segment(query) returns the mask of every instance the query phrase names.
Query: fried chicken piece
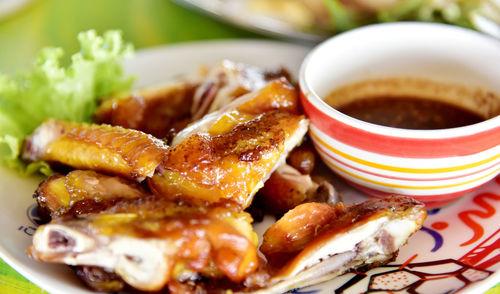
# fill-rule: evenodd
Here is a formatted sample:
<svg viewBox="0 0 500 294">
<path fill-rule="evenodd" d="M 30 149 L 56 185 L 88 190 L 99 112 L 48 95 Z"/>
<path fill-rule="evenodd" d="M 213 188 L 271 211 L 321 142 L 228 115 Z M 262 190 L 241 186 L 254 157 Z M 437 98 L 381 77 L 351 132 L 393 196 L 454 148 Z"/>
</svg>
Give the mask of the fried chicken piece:
<svg viewBox="0 0 500 294">
<path fill-rule="evenodd" d="M 276 169 L 258 192 L 254 205 L 266 212 L 276 215 L 282 215 L 300 204 L 307 202 L 317 202 L 335 204 L 339 202 L 339 195 L 331 183 L 325 178 L 317 176 L 312 177 L 310 174 L 303 174 L 289 164 L 285 164 L 280 166 Z"/>
<path fill-rule="evenodd" d="M 143 291 L 159 291 L 170 281 L 180 281 L 196 279 L 200 276 L 214 279 L 227 278 L 234 282 L 240 282 L 257 268 L 258 262 L 255 233 L 251 229 L 251 217 L 245 213 L 236 213 L 230 209 L 220 207 L 207 210 L 190 207 L 186 209 L 179 208 L 171 210 L 161 217 L 144 217 L 134 213 L 95 214 L 82 218 L 59 218 L 39 227 L 33 238 L 33 243 L 27 252 L 34 260 L 72 265 L 99 267 L 115 273 L 129 285 Z"/>
<path fill-rule="evenodd" d="M 266 230 L 263 236 L 263 241 L 260 250 L 266 257 L 269 261 L 283 258 L 299 252 L 318 235 L 322 228 L 333 221 L 337 217 L 345 212 L 345 208 L 343 204 L 333 205 L 322 203 L 309 202 L 297 206 L 286 213 L 279 220 Z"/>
<path fill-rule="evenodd" d="M 405 244 L 410 236 L 421 228 L 427 214 L 424 204 L 405 196 L 390 196 L 383 199 L 374 199 L 358 204 L 346 207 L 345 211 L 338 215 L 327 208 L 323 210 L 307 209 L 315 204 L 310 203 L 302 205 L 288 213 L 265 233 L 265 237 L 262 247 L 270 256 L 282 250 L 290 252 L 287 248 L 299 249 L 296 255 L 287 261 L 267 283 L 262 290 L 255 293 L 282 293 L 294 288 L 303 287 L 325 281 L 350 270 L 369 265 L 376 266 L 389 262 L 396 256 L 399 248 Z M 307 220 L 319 226 L 313 229 L 309 227 L 303 228 L 306 221 L 301 220 Z"/>
<path fill-rule="evenodd" d="M 148 196 L 150 193 L 137 183 L 117 176 L 110 176 L 87 170 L 74 170 L 66 176 L 60 174 L 56 174 L 43 181 L 35 192 L 35 196 L 38 203 L 41 208 L 47 210 L 51 217 L 57 217 L 65 215 L 76 215 L 92 213 L 101 211 L 113 205 L 118 201 L 125 199 L 134 199 Z"/>
<path fill-rule="evenodd" d="M 291 166 L 296 169 L 303 174 L 311 174 L 315 167 L 316 163 L 316 154 L 312 145 L 307 141 L 302 144 L 298 146 L 291 151 L 289 156 L 287 159 L 287 163 Z"/>
<path fill-rule="evenodd" d="M 260 89 L 266 85 L 271 80 L 281 77 L 289 78 L 289 74 L 283 69 L 274 70 L 274 71 L 265 70 L 252 66 L 227 60 L 223 60 L 210 69 L 205 78 L 203 83 L 199 86 L 194 95 L 191 111 L 192 120 L 195 121 L 201 118 L 205 115 L 220 109 L 230 103 L 237 98 L 243 95 Z"/>
<path fill-rule="evenodd" d="M 70 122 L 53 119 L 47 119 L 26 139 L 23 152 L 23 159 L 31 161 L 41 160 L 63 164 L 79 169 L 89 169 L 121 176 L 139 181 L 152 176 L 167 148 L 162 141 L 139 131 L 110 126 Z"/>
<path fill-rule="evenodd" d="M 120 97 L 108 100 L 99 106 L 94 115 L 94 121 L 98 123 L 104 123 L 131 129 L 139 130 L 159 138 L 163 138 L 167 136 L 172 132 L 178 131 L 187 125 L 191 120 L 191 108 L 194 93 L 200 83 L 198 78 L 193 77 L 176 80 L 162 86 L 143 90 L 131 93 L 129 97 Z"/>
<path fill-rule="evenodd" d="M 267 212 L 274 214 L 280 215 L 286 212 L 300 204 L 306 202 L 313 197 L 319 187 L 319 184 L 315 183 L 309 175 L 301 174 L 298 170 L 287 164 L 284 164 L 276 169 L 264 184 L 263 188 L 259 190 L 256 200 L 256 204 L 262 207 Z"/>
<path fill-rule="evenodd" d="M 308 121 L 300 112 L 296 91 L 284 78 L 270 82 L 261 90 L 240 98 L 218 112 L 207 115 L 202 120 L 187 128 L 177 135 L 153 178 L 148 180 L 152 192 L 163 197 L 195 203 L 214 203 L 226 200 L 234 201 L 244 209 L 249 206 L 256 191 L 262 187 L 265 181 L 277 167 L 283 164 L 287 155 L 293 147 L 299 143 L 307 131 Z"/>
</svg>

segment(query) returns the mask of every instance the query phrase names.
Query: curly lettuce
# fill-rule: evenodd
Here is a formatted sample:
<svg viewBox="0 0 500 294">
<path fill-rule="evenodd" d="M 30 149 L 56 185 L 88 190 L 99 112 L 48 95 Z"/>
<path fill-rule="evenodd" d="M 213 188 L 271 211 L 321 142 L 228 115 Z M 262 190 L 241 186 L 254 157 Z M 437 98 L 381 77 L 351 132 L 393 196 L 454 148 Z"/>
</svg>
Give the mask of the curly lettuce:
<svg viewBox="0 0 500 294">
<path fill-rule="evenodd" d="M 124 42 L 119 31 L 108 31 L 102 36 L 98 35 L 92 30 L 78 34 L 78 40 L 82 49 L 71 57 L 71 63 L 68 67 L 61 66 L 60 61 L 64 53 L 61 48 L 44 48 L 38 55 L 31 69 L 17 74 L 12 77 L 0 74 L 0 163 L 16 170 L 23 174 L 29 174 L 37 171 L 47 174 L 51 172 L 47 163 L 39 162 L 27 165 L 19 158 L 23 141 L 43 120 L 48 117 L 81 122 L 90 122 L 98 103 L 98 98 L 129 90 L 133 82 L 133 77 L 125 77 L 122 61 L 124 57 L 130 57 L 133 53 L 132 45 Z"/>
</svg>

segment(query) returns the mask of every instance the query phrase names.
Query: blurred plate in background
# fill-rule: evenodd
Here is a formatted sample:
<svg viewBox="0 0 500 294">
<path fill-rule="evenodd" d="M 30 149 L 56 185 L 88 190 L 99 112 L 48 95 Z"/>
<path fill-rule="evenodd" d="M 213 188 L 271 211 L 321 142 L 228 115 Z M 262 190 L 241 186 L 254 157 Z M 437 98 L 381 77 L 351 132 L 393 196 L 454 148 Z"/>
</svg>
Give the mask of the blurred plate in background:
<svg viewBox="0 0 500 294">
<path fill-rule="evenodd" d="M 278 17 L 270 13 L 262 13 L 266 11 L 270 12 L 268 5 L 273 6 L 273 1 L 228 0 L 173 0 L 176 2 L 187 7 L 195 9 L 226 22 L 252 31 L 264 34 L 269 36 L 295 40 L 295 41 L 318 42 L 328 37 L 332 33 L 316 31 L 311 25 L 313 20 L 310 15 L 304 16 L 307 12 L 304 7 L 296 6 L 289 6 L 289 13 L 285 13 L 288 17 L 284 18 Z M 298 23 L 292 20 L 303 20 Z"/>
<path fill-rule="evenodd" d="M 420 1 L 406 0 L 305 0 L 172 0 L 182 5 L 197 10 L 231 24 L 266 35 L 298 41 L 317 42 L 337 33 L 368 24 L 383 22 L 410 21 L 441 22 L 475 29 L 484 33 L 500 38 L 500 0 L 449 0 L 445 1 L 437 0 L 424 0 Z"/>
<path fill-rule="evenodd" d="M 0 0 L 0 19 L 2 19 L 15 12 L 21 9 L 32 1 L 33 0 Z"/>
</svg>

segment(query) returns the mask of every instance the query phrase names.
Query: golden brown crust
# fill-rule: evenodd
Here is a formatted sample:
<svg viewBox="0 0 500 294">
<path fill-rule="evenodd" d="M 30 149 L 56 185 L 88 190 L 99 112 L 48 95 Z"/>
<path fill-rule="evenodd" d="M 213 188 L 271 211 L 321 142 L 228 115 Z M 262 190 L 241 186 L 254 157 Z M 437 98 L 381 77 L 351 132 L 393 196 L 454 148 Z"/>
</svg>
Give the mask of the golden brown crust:
<svg viewBox="0 0 500 294">
<path fill-rule="evenodd" d="M 76 170 L 71 172 L 66 176 L 58 174 L 54 175 L 43 181 L 35 192 L 35 196 L 40 207 L 47 209 L 52 217 L 57 217 L 65 215 L 76 215 L 92 213 L 96 213 L 106 209 L 125 199 L 134 199 L 147 197 L 150 194 L 138 183 L 115 176 L 110 176 L 87 170 Z"/>
<path fill-rule="evenodd" d="M 301 252 L 287 263 L 287 265 L 280 270 L 280 275 L 285 275 L 290 271 L 307 256 L 314 252 L 336 236 L 347 234 L 352 230 L 369 222 L 380 218 L 387 217 L 389 221 L 397 219 L 403 220 L 405 219 L 415 223 L 415 231 L 421 227 L 427 215 L 427 212 L 424 204 L 411 198 L 406 196 L 393 195 L 380 199 L 371 199 L 361 203 L 349 206 L 345 209 L 344 213 L 342 213 L 328 224 L 319 229 L 319 234 L 312 240 L 305 247 Z M 386 248 L 394 253 L 400 248 Z M 388 255 L 390 259 L 394 255 Z"/>
<path fill-rule="evenodd" d="M 167 136 L 172 129 L 176 129 L 184 121 L 188 122 L 190 119 L 190 109 L 194 92 L 199 83 L 193 81 L 179 81 L 153 89 L 136 92 L 132 93 L 129 97 L 112 99 L 105 102 L 96 110 L 94 117 L 94 121 L 98 123 L 104 123 L 131 129 L 139 130 L 159 138 L 163 138 Z"/>
<path fill-rule="evenodd" d="M 48 239 L 34 238 L 40 243 L 35 243 L 28 251 L 34 259 L 49 262 L 58 262 L 68 256 L 86 255 L 85 263 L 92 264 L 89 255 L 94 249 L 96 253 L 94 265 L 99 266 L 99 254 L 106 245 L 107 254 L 124 254 L 119 252 L 114 252 L 113 242 L 120 239 L 129 240 L 137 239 L 156 247 L 159 242 L 164 245 L 157 247 L 164 255 L 166 262 L 165 276 L 158 280 L 151 281 L 152 285 L 145 284 L 131 285 L 146 291 L 156 291 L 162 289 L 168 281 L 181 279 L 186 272 L 198 273 L 210 277 L 226 277 L 232 281 L 239 283 L 257 269 L 258 263 L 257 249 L 253 241 L 247 238 L 236 224 L 241 221 L 241 214 L 221 207 L 207 210 L 192 208 L 180 209 L 172 206 L 169 214 L 159 217 L 149 216 L 145 217 L 132 213 L 118 214 L 97 214 L 89 215 L 85 218 L 60 218 L 53 220 L 50 224 L 40 227 L 39 232 L 49 230 L 46 234 Z M 74 252 L 71 248 L 79 245 L 78 234 L 83 234 L 94 241 L 87 244 L 85 252 Z M 149 260 L 134 259 L 134 252 L 141 252 L 141 248 L 125 248 L 129 252 L 125 257 L 140 264 Z M 127 275 L 131 272 L 125 272 L 119 275 Z M 153 277 L 155 272 L 150 272 Z M 148 268 L 145 263 L 144 268 Z"/>
<path fill-rule="evenodd" d="M 154 193 L 163 197 L 169 197 L 174 199 L 180 195 L 184 201 L 205 202 L 218 202 L 225 199 L 233 201 L 245 208 L 250 205 L 252 198 L 252 192 L 278 161 L 284 149 L 285 140 L 297 129 L 304 117 L 281 111 L 275 111 L 263 114 L 248 122 L 237 126 L 226 134 L 213 136 L 196 134 L 169 150 L 159 168 L 159 172 L 148 181 L 151 189 Z"/>
<path fill-rule="evenodd" d="M 263 236 L 263 242 L 259 250 L 269 259 L 272 259 L 274 255 L 289 254 L 297 253 L 301 250 L 318 235 L 322 228 L 333 222 L 335 218 L 344 213 L 344 206 L 341 204 L 335 206 L 330 204 L 309 202 L 302 204 L 289 211 L 273 225 L 267 229 Z"/>
<path fill-rule="evenodd" d="M 89 169 L 121 176 L 140 181 L 152 175 L 163 157 L 166 147 L 162 141 L 139 131 L 110 126 L 70 122 L 53 119 L 48 119 L 41 125 L 34 132 L 26 141 L 23 157 L 33 161 L 40 160 L 59 163 L 79 169 Z"/>
</svg>

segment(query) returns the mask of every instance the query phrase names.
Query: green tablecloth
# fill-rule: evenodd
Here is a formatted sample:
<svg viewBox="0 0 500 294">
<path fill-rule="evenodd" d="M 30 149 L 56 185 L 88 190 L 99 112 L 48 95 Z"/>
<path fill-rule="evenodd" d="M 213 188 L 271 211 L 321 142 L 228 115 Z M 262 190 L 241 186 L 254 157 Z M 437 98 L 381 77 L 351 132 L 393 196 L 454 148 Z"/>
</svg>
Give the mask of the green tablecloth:
<svg viewBox="0 0 500 294">
<path fill-rule="evenodd" d="M 125 39 L 131 42 L 138 48 L 142 48 L 172 43 L 196 40 L 230 38 L 262 38 L 264 37 L 228 25 L 182 7 L 168 0 L 34 0 L 18 11 L 0 19 L 0 72 L 12 73 L 30 65 L 37 51 L 44 46 L 60 46 L 70 53 L 78 49 L 76 38 L 77 33 L 84 30 L 95 29 L 100 32 L 111 29 L 119 29 L 123 31 Z M 0 293 L 47 293 L 20 275 L 0 259 Z M 500 293 L 500 284 L 488 291 L 488 294 Z"/>
</svg>

